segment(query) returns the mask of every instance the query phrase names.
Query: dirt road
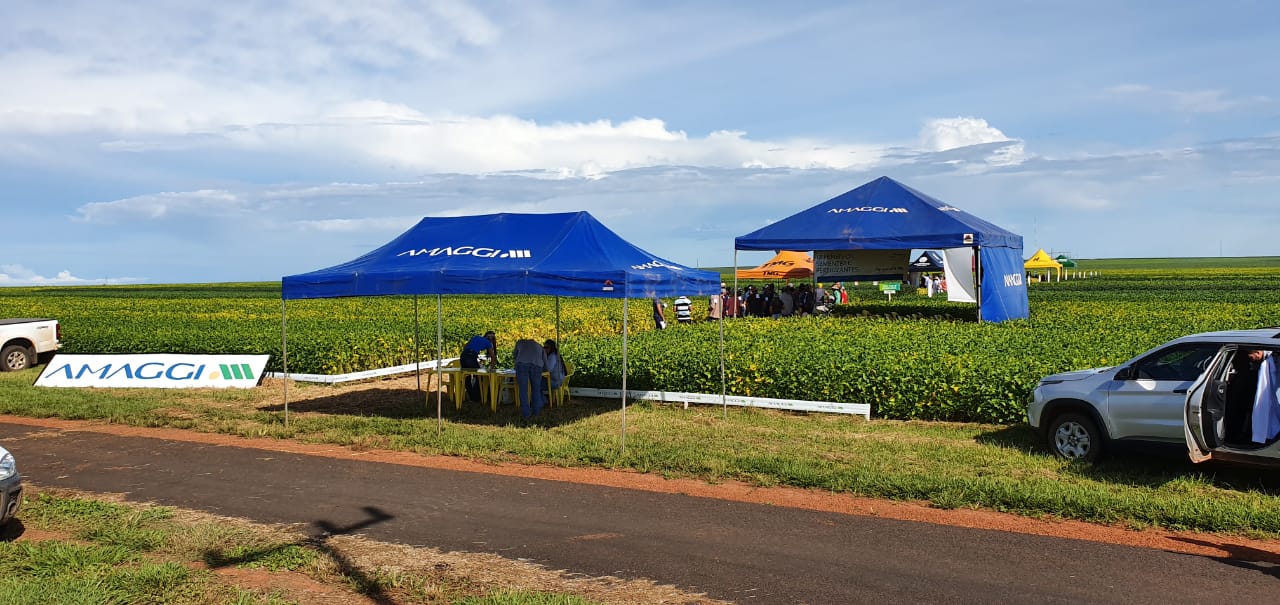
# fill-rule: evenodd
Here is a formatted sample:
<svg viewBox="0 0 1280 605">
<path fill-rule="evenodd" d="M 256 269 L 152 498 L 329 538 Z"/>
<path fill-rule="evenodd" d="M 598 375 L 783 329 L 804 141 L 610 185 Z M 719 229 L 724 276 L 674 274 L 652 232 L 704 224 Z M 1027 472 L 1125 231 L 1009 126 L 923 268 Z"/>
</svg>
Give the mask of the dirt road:
<svg viewBox="0 0 1280 605">
<path fill-rule="evenodd" d="M 1268 602 L 1279 587 L 1280 545 L 1270 542 L 1151 531 L 1141 532 L 972 511 L 945 511 L 796 489 L 760 489 L 738 484 L 711 485 L 626 472 L 478 464 L 458 459 L 235 438 L 168 429 L 155 430 L 91 423 L 0 417 L 0 441 L 18 457 L 25 479 L 37 485 L 126 494 L 130 498 L 267 522 L 304 523 L 331 533 L 359 533 L 378 540 L 464 551 L 494 553 L 576 573 L 648 579 L 735 602 L 776 603 L 940 602 L 1101 602 L 1152 603 L 1237 600 Z"/>
</svg>

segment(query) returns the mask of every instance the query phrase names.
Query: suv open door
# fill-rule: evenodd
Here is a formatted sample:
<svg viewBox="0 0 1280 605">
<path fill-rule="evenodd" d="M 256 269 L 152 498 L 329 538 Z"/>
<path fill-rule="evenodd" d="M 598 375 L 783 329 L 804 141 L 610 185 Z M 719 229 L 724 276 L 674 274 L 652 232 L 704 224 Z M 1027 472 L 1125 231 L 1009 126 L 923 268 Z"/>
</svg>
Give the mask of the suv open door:
<svg viewBox="0 0 1280 605">
<path fill-rule="evenodd" d="M 1233 360 L 1239 349 L 1236 345 L 1229 345 L 1221 348 L 1209 364 L 1207 369 L 1188 389 L 1184 413 L 1184 432 L 1190 458 L 1195 464 L 1212 458 L 1214 449 L 1222 445 L 1225 438 L 1225 417 L 1227 389 L 1234 371 Z"/>
</svg>

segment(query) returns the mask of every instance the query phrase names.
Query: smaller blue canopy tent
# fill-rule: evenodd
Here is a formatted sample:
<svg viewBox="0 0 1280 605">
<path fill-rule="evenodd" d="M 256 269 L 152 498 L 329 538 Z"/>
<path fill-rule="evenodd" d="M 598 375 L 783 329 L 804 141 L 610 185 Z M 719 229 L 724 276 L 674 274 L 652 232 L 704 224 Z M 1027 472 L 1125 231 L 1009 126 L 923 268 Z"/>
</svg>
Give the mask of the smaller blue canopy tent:
<svg viewBox="0 0 1280 605">
<path fill-rule="evenodd" d="M 944 270 L 944 262 L 941 254 L 935 251 L 929 250 L 924 251 L 909 264 L 910 269 L 914 272 L 939 272 Z"/>
<path fill-rule="evenodd" d="M 855 189 L 735 239 L 735 250 L 801 250 L 824 251 L 855 250 L 904 250 L 923 249 L 944 250 L 971 248 L 977 257 L 979 319 L 996 322 L 1029 317 L 1029 307 L 1022 266 L 1022 237 L 911 188 L 888 177 L 880 177 Z"/>
<path fill-rule="evenodd" d="M 433 294 L 437 296 L 437 349 L 443 349 L 439 296 L 447 294 L 504 294 L 623 298 L 623 445 L 625 449 L 626 339 L 627 299 L 720 293 L 720 275 L 715 272 L 692 269 L 661 258 L 632 245 L 585 212 L 539 214 L 506 213 L 453 217 L 427 217 L 390 242 L 353 260 L 327 268 L 282 278 L 283 300 L 365 296 Z M 287 327 L 285 334 L 284 364 L 287 375 Z M 437 415 L 440 420 L 440 396 L 437 388 Z"/>
</svg>

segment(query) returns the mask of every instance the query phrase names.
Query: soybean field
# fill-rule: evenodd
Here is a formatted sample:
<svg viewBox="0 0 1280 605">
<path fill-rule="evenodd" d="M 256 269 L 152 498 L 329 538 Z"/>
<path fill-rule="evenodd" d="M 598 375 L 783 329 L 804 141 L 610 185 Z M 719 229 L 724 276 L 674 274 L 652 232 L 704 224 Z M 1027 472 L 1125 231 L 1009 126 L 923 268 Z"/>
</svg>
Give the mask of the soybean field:
<svg viewBox="0 0 1280 605">
<path fill-rule="evenodd" d="M 872 283 L 850 287 L 851 299 L 828 316 L 730 320 L 724 326 L 725 385 L 729 394 L 795 399 L 871 403 L 876 417 L 1009 423 L 1021 420 L 1037 379 L 1049 373 L 1115 364 L 1174 337 L 1201 331 L 1280 326 L 1280 257 L 1243 259 L 1143 259 L 1083 261 L 1077 271 L 1097 274 L 1059 282 L 1029 283 L 1031 318 L 1002 324 L 976 323 L 974 306 L 907 291 L 888 301 Z M 559 338 L 566 358 L 575 364 L 574 386 L 619 387 L 622 369 L 624 303 L 618 300 L 505 296 L 442 296 L 438 323 L 436 296 L 399 296 L 281 302 L 279 283 L 213 284 L 0 288 L 0 306 L 7 317 L 52 317 L 61 321 L 65 353 L 227 353 L 272 355 L 269 369 L 279 371 L 286 341 L 290 372 L 337 374 L 456 355 L 466 338 L 492 328 L 498 333 L 500 360 L 509 365 L 512 345 L 517 338 Z M 628 388 L 711 393 L 721 392 L 721 333 L 719 324 L 702 321 L 655 331 L 647 300 L 630 300 L 627 306 Z M 705 318 L 707 299 L 695 297 L 695 318 Z"/>
</svg>

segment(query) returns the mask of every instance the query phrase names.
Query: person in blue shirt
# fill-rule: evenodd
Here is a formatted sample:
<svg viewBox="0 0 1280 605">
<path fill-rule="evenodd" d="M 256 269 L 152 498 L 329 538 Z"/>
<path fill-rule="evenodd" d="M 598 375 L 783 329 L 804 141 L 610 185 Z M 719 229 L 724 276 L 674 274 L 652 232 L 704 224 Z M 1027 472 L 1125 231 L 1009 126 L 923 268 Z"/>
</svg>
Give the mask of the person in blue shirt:
<svg viewBox="0 0 1280 605">
<path fill-rule="evenodd" d="M 483 336 L 478 335 L 473 337 L 465 344 L 460 357 L 460 364 L 462 368 L 469 368 L 476 369 L 480 368 L 479 357 L 480 353 L 486 353 L 490 369 L 496 367 L 497 360 L 496 349 L 496 333 L 488 330 Z M 468 401 L 481 401 L 479 378 L 475 376 L 468 376 L 465 385 Z"/>
</svg>

